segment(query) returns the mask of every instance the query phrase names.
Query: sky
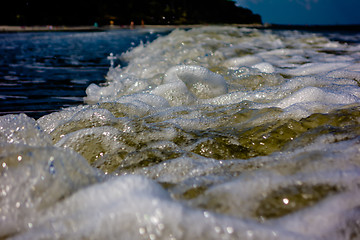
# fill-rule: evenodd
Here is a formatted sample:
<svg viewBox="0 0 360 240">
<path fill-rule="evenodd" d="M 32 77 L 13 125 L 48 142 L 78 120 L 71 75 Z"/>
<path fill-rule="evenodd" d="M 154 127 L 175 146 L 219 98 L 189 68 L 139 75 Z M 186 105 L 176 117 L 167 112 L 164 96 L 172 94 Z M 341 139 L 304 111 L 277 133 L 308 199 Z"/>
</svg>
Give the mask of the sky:
<svg viewBox="0 0 360 240">
<path fill-rule="evenodd" d="M 360 0 L 236 0 L 238 6 L 249 8 L 253 12 L 261 15 L 262 17 L 263 23 L 282 24 L 316 25 L 337 25 L 356 24 L 360 24 Z"/>
</svg>

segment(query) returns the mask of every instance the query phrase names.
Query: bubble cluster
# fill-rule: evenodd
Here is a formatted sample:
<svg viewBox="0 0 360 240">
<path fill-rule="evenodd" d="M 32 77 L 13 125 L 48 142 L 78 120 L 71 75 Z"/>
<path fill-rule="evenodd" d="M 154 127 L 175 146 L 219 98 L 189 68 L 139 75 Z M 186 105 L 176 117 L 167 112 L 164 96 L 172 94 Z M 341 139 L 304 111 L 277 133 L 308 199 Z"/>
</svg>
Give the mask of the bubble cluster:
<svg viewBox="0 0 360 240">
<path fill-rule="evenodd" d="M 87 89 L 86 104 L 46 115 L 36 121 L 23 114 L 0 116 L 0 238 L 23 239 L 288 239 L 355 239 L 360 237 L 359 208 L 360 200 L 360 64 L 359 45 L 334 42 L 321 35 L 294 31 L 276 31 L 217 26 L 177 30 L 148 44 L 143 44 L 121 55 L 121 60 L 129 62 L 126 67 L 111 67 L 102 86 L 91 84 Z"/>
</svg>

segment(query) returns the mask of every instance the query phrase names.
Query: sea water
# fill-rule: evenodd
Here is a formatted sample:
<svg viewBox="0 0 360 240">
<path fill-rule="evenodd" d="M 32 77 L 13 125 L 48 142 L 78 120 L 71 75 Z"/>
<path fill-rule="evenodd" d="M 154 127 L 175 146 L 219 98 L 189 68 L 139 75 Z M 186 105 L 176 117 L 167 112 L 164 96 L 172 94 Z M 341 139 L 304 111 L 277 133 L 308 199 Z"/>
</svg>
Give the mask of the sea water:
<svg viewBox="0 0 360 240">
<path fill-rule="evenodd" d="M 342 36 L 293 31 L 276 31 L 229 27 L 210 26 L 185 30 L 178 29 L 149 43 L 140 45 L 120 55 L 119 59 L 127 64 L 109 68 L 104 84 L 89 84 L 83 104 L 46 115 L 36 120 L 23 114 L 0 116 L 0 237 L 12 239 L 303 239 L 359 239 L 360 235 L 360 46 L 356 41 L 338 41 Z"/>
<path fill-rule="evenodd" d="M 89 84 L 103 82 L 110 63 L 107 58 L 110 53 L 119 54 L 138 45 L 142 42 L 146 43 L 169 32 L 165 29 L 156 32 L 149 29 L 128 30 L 124 29 L 116 31 L 78 32 L 36 32 L 0 33 L 0 116 L 9 113 L 25 113 L 31 117 L 38 118 L 61 108 L 82 104 L 85 93 L 85 89 Z M 117 59 L 115 63 L 126 64 Z"/>
</svg>

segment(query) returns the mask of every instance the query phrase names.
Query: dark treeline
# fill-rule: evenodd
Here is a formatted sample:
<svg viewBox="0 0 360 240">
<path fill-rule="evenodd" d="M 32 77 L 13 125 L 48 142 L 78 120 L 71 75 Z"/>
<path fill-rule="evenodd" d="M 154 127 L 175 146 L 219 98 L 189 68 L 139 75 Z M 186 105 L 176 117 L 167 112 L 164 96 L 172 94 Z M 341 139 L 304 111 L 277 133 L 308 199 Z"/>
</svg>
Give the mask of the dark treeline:
<svg viewBox="0 0 360 240">
<path fill-rule="evenodd" d="M 124 1 L 108 0 L 100 0 L 96 2 L 85 0 L 70 0 L 52 1 L 20 0 L 18 1 L 10 0 L 0 9 L 0 25 L 6 24 L 13 25 L 91 25 L 96 22 L 100 25 L 108 25 L 111 20 L 118 25 L 127 25 L 132 21 L 136 24 L 140 24 L 142 20 L 147 24 L 190 24 L 213 23 L 261 23 L 261 17 L 247 9 L 235 6 L 234 2 L 230 0 L 128 0 Z"/>
</svg>

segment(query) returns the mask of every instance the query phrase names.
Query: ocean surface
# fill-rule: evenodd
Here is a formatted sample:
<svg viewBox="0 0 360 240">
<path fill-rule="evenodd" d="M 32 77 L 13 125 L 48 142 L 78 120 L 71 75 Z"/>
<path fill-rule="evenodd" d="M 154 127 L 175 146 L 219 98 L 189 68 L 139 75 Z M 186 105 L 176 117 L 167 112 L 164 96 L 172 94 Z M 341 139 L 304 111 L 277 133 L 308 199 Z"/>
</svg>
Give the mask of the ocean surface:
<svg viewBox="0 0 360 240">
<path fill-rule="evenodd" d="M 0 35 L 1 68 L 0 115 L 0 239 L 279 239 L 283 240 L 298 239 L 360 239 L 360 32 L 316 32 L 243 28 L 220 26 L 208 26 L 184 30 L 160 31 L 148 29 L 85 33 L 25 33 Z M 112 64 L 108 57 L 111 52 L 115 57 Z"/>
<path fill-rule="evenodd" d="M 107 58 L 111 53 L 120 54 L 140 44 L 152 41 L 159 36 L 167 33 L 167 30 L 154 32 L 152 29 L 124 30 L 119 31 L 83 32 L 46 32 L 0 33 L 0 115 L 12 113 L 25 113 L 32 117 L 37 118 L 65 107 L 77 105 L 83 103 L 86 87 L 91 83 L 102 83 L 111 63 Z M 124 64 L 119 59 L 115 59 L 114 64 Z"/>
</svg>

